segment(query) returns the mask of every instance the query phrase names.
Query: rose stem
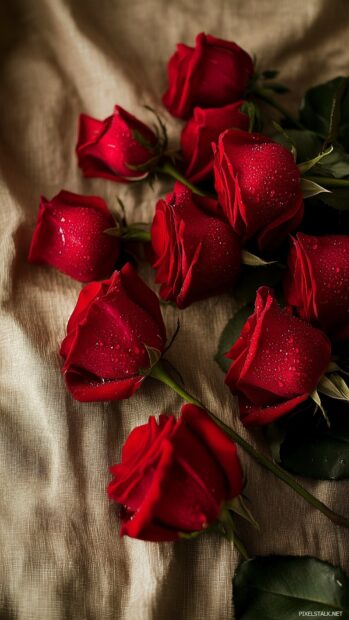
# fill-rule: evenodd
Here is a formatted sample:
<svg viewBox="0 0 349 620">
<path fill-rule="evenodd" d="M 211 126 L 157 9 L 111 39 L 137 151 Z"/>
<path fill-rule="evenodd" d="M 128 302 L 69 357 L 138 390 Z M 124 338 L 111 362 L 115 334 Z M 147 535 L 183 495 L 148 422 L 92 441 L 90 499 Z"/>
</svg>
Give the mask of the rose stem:
<svg viewBox="0 0 349 620">
<path fill-rule="evenodd" d="M 126 229 L 125 233 L 121 235 L 121 238 L 127 240 L 133 241 L 150 242 L 151 240 L 151 235 L 150 231 L 140 229 L 136 228 L 132 228 L 132 225 Z"/>
<path fill-rule="evenodd" d="M 162 382 L 171 388 L 183 398 L 187 402 L 196 405 L 205 410 L 208 414 L 224 432 L 228 435 L 255 460 L 264 467 L 289 486 L 311 505 L 315 507 L 334 523 L 340 525 L 349 529 L 349 520 L 343 516 L 336 513 L 309 492 L 283 469 L 272 460 L 259 452 L 237 433 L 218 418 L 199 401 L 193 397 L 177 384 L 167 373 L 160 360 L 156 365 L 153 366 L 149 375 Z"/>
<path fill-rule="evenodd" d="M 278 111 L 288 120 L 296 127 L 299 129 L 304 129 L 303 125 L 292 115 L 288 112 L 289 111 L 276 101 L 274 99 L 269 93 L 269 89 L 266 89 L 262 87 L 257 87 L 253 90 L 252 94 Z"/>
<path fill-rule="evenodd" d="M 209 194 L 204 192 L 188 181 L 169 161 L 165 161 L 165 163 L 158 167 L 157 171 L 161 173 L 169 176 L 175 179 L 185 185 L 194 193 L 200 196 L 205 197 L 212 197 Z"/>
<path fill-rule="evenodd" d="M 313 181 L 322 185 L 332 187 L 330 186 L 339 187 L 348 187 L 349 189 L 349 179 L 341 179 L 329 177 L 315 176 L 309 176 L 305 175 L 304 178 Z"/>
</svg>

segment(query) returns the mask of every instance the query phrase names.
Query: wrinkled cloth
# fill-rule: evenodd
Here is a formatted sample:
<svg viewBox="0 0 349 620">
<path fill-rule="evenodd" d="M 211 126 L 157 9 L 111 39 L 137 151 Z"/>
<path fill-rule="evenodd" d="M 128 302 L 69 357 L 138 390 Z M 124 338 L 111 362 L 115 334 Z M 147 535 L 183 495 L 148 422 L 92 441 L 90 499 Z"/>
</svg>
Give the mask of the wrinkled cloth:
<svg viewBox="0 0 349 620">
<path fill-rule="evenodd" d="M 106 119 L 116 102 L 147 123 L 151 119 L 140 104 L 148 104 L 161 110 L 168 126 L 172 143 L 178 143 L 182 124 L 163 111 L 160 102 L 167 85 L 166 62 L 180 40 L 192 46 L 196 34 L 201 31 L 239 42 L 265 68 L 281 68 L 281 78 L 293 90 L 283 101 L 295 107 L 304 88 L 347 72 L 347 6 L 344 0 L 296 0 L 292 3 L 250 0 L 201 0 L 183 0 L 171 3 L 164 0 L 6 0 L 0 4 L 0 142 L 1 205 L 0 209 L 1 307 L 0 356 L 1 373 L 0 502 L 0 617 L 13 620 L 224 620 L 232 619 L 232 578 L 240 557 L 228 542 L 212 535 L 195 540 L 161 545 L 118 537 L 118 514 L 107 499 L 108 467 L 120 459 L 121 446 L 132 428 L 160 412 L 178 413 L 182 401 L 167 388 L 149 378 L 131 400 L 120 403 L 81 404 L 73 401 L 64 386 L 58 349 L 82 285 L 48 267 L 27 264 L 26 259 L 42 193 L 49 199 L 62 189 L 104 197 L 113 213 L 117 208 L 117 195 L 124 201 L 129 221 L 150 221 L 157 197 L 172 189 L 171 183 L 156 183 L 154 192 L 147 185 L 123 186 L 101 179 L 83 179 L 74 154 L 79 113 Z M 238 449 L 248 482 L 245 492 L 262 532 L 240 522 L 239 532 L 251 554 L 310 554 L 349 569 L 349 532 L 337 528 Z M 238 419 L 236 401 L 224 384 L 224 375 L 213 359 L 220 332 L 236 308 L 233 298 L 227 295 L 194 304 L 183 312 L 168 306 L 162 307 L 168 333 L 173 333 L 179 315 L 182 329 L 167 356 L 185 378 L 186 388 L 242 433 L 263 448 L 262 437 L 244 431 Z M 349 514 L 348 483 L 307 481 L 304 485 L 342 514 Z M 142 269 L 148 283 L 155 282 L 151 269 Z"/>
</svg>

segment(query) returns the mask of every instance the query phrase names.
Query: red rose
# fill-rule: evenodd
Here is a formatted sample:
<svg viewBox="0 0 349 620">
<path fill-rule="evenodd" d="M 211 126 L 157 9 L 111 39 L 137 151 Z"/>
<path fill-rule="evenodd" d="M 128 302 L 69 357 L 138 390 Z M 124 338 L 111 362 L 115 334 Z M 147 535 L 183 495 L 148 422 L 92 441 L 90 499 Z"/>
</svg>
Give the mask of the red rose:
<svg viewBox="0 0 349 620">
<path fill-rule="evenodd" d="M 303 201 L 300 184 L 300 173 L 289 151 L 262 134 L 250 133 L 232 129 L 221 134 L 216 149 L 214 169 L 216 190 L 221 205 L 234 230 L 245 241 L 255 236 L 260 250 L 273 250 L 293 230 L 299 225 L 303 216 Z"/>
<path fill-rule="evenodd" d="M 142 178 L 147 175 L 153 159 L 160 154 L 160 143 L 154 132 L 147 126 L 119 106 L 115 106 L 113 115 L 102 121 L 93 118 L 84 114 L 80 114 L 78 141 L 76 149 L 79 165 L 86 177 L 101 177 L 120 182 L 126 182 Z M 134 168 L 138 166 L 138 171 Z"/>
<path fill-rule="evenodd" d="M 84 287 L 79 296 L 77 304 L 68 322 L 67 335 L 62 343 L 60 352 L 65 361 L 62 371 L 65 376 L 67 386 L 75 399 L 82 401 L 95 401 L 118 400 L 130 397 L 140 386 L 145 377 L 141 370 L 149 367 L 149 359 L 146 346 L 162 351 L 165 345 L 166 333 L 157 297 L 139 277 L 128 263 L 119 271 L 114 272 L 111 278 L 100 283 L 94 282 Z"/>
<path fill-rule="evenodd" d="M 226 383 L 234 394 L 238 394 L 241 419 L 246 426 L 268 424 L 292 410 L 312 394 L 329 364 L 331 356 L 331 344 L 324 333 L 298 318 L 291 315 L 287 309 L 281 309 L 269 288 L 261 287 L 257 292 L 255 311 L 248 319 L 243 328 L 240 337 L 231 348 L 226 357 L 233 360 L 226 377 Z"/>
<path fill-rule="evenodd" d="M 349 236 L 336 235 L 316 237 L 298 233 L 289 252 L 288 269 L 284 283 L 285 298 L 287 303 L 294 308 L 301 317 L 318 325 L 335 339 L 349 339 Z"/>
<path fill-rule="evenodd" d="M 121 534 L 148 541 L 171 541 L 180 538 L 182 534 L 188 534 L 203 530 L 218 519 L 224 504 L 241 493 L 243 485 L 242 473 L 235 445 L 201 408 L 193 405 L 183 405 L 181 412 L 181 417 L 177 422 L 173 415 L 160 415 L 158 423 L 154 417 L 150 417 L 148 423 L 134 429 L 130 434 L 122 450 L 122 462 L 110 468 L 114 478 L 108 487 L 109 498 L 122 505 L 121 517 L 122 521 Z"/>
<path fill-rule="evenodd" d="M 168 62 L 168 70 L 169 88 L 162 98 L 165 106 L 173 116 L 181 118 L 188 118 L 195 106 L 206 107 L 219 107 L 233 102 L 241 98 L 246 89 L 253 74 L 253 63 L 251 57 L 242 49 L 234 43 L 201 33 L 196 38 L 196 44 L 195 48 L 182 44 L 177 44 L 177 50 Z"/>
<path fill-rule="evenodd" d="M 83 196 L 66 191 L 62 191 L 50 201 L 42 196 L 36 226 L 32 239 L 28 258 L 30 262 L 48 264 L 77 280 L 83 282 L 105 278 L 112 272 L 119 254 L 119 241 L 104 233 L 106 229 L 115 226 L 115 222 L 105 203 L 101 198 L 94 196 Z"/>
<path fill-rule="evenodd" d="M 241 243 L 228 224 L 218 216 L 218 206 L 215 200 L 194 195 L 187 187 L 178 182 L 174 185 L 174 192 L 158 202 L 151 230 L 152 249 L 155 256 L 153 266 L 156 270 L 156 282 L 161 284 L 160 294 L 163 299 L 174 301 L 179 308 L 184 308 L 193 302 L 222 292 L 228 288 L 232 288 L 239 274 L 241 258 Z"/>
<path fill-rule="evenodd" d="M 192 116 L 183 129 L 181 136 L 181 149 L 185 166 L 185 176 L 193 183 L 198 183 L 212 176 L 213 172 L 213 156 L 212 143 L 217 141 L 220 133 L 228 128 L 236 127 L 247 131 L 249 127 L 249 117 L 239 110 L 244 101 L 239 101 L 223 107 L 206 109 L 196 107 Z"/>
</svg>

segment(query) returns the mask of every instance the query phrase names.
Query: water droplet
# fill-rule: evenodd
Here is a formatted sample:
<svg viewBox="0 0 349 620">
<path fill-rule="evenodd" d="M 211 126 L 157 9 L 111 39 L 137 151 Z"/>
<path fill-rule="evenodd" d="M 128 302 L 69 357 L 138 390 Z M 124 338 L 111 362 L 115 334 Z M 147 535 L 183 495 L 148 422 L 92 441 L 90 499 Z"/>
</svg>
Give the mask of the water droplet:
<svg viewBox="0 0 349 620">
<path fill-rule="evenodd" d="M 62 242 L 64 245 L 65 243 L 65 235 L 62 227 L 59 227 L 59 232 L 61 236 Z"/>
</svg>

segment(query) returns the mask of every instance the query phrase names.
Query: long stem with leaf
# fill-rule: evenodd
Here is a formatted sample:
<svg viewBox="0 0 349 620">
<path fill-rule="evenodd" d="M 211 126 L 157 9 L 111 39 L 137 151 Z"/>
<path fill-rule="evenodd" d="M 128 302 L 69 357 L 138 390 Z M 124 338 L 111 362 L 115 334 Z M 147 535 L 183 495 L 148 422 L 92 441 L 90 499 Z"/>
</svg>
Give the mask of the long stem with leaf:
<svg viewBox="0 0 349 620">
<path fill-rule="evenodd" d="M 204 409 L 215 423 L 233 440 L 251 456 L 257 462 L 272 473 L 290 487 L 304 499 L 309 504 L 317 509 L 335 524 L 349 529 L 349 519 L 333 511 L 325 504 L 315 497 L 309 492 L 282 468 L 269 458 L 259 452 L 235 431 L 229 427 L 195 398 L 174 381 L 169 375 L 165 369 L 161 359 L 151 369 L 150 376 L 165 384 L 172 389 L 178 394 L 187 402 L 198 406 Z"/>
</svg>

